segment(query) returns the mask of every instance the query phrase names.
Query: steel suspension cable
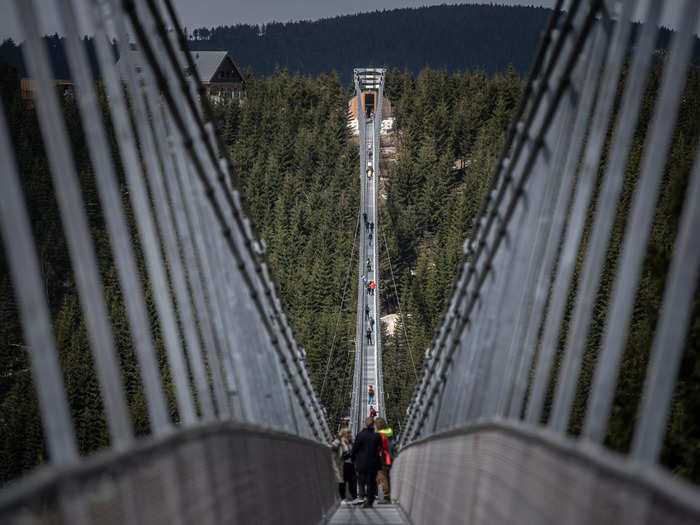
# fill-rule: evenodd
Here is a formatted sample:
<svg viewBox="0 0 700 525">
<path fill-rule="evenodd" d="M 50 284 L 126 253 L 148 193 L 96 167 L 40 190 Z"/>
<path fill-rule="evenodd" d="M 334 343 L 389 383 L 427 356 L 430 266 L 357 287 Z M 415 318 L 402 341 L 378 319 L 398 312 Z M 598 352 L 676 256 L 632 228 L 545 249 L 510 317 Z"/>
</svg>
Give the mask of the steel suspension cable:
<svg viewBox="0 0 700 525">
<path fill-rule="evenodd" d="M 219 197 L 216 193 L 215 183 L 209 179 L 204 162 L 195 152 L 195 139 L 188 130 L 184 120 L 178 111 L 179 107 L 162 70 L 160 63 L 148 38 L 148 33 L 138 15 L 133 0 L 121 0 L 123 7 L 131 22 L 137 38 L 141 44 L 144 57 L 151 68 L 166 104 L 170 107 L 174 119 L 174 123 L 183 135 L 186 149 L 194 165 L 195 171 L 203 186 L 215 217 L 221 226 L 226 243 L 238 266 L 242 269 L 246 267 L 245 258 L 249 256 L 256 272 L 261 271 L 260 264 L 255 262 L 259 255 L 255 250 L 251 238 L 251 225 L 243 219 L 241 202 L 238 194 L 231 191 L 226 184 L 226 179 L 219 161 L 208 141 L 208 133 L 203 122 L 196 111 L 196 107 L 190 103 L 186 106 L 194 113 L 195 123 L 212 166 L 219 167 L 215 178 L 222 191 L 223 202 L 219 202 Z M 290 367 L 289 360 L 285 354 L 265 310 L 265 305 L 249 271 L 244 270 L 241 274 L 244 284 L 248 287 L 250 295 L 264 328 L 270 337 L 270 341 L 290 381 L 295 383 Z M 312 386 L 303 373 L 298 359 L 292 359 L 292 366 L 296 365 L 304 389 L 313 408 L 308 407 L 307 401 L 301 396 L 301 389 L 295 386 L 292 390 L 303 408 L 304 414 L 317 437 L 321 437 L 313 418 L 320 408 L 314 394 Z M 155 21 L 156 29 L 161 38 L 170 61 L 171 67 L 175 68 L 182 82 L 180 89 L 187 100 L 192 98 L 182 72 L 176 66 L 178 62 L 167 36 L 167 29 L 153 0 L 148 0 L 148 6 Z M 228 205 L 235 225 L 245 240 L 242 248 L 235 243 L 232 228 L 227 219 L 227 214 L 224 205 Z M 293 347 L 289 335 L 285 330 L 281 330 L 282 337 L 289 349 Z M 270 295 L 271 289 L 264 290 L 264 295 Z"/>
<path fill-rule="evenodd" d="M 267 270 L 269 264 L 265 250 L 257 250 L 253 247 L 260 244 L 258 233 L 253 222 L 249 219 L 251 215 L 237 188 L 241 187 L 241 181 L 234 169 L 221 134 L 212 132 L 215 127 L 215 116 L 204 85 L 200 77 L 192 56 L 184 33 L 176 30 L 174 34 L 179 45 L 199 97 L 203 114 L 194 116 L 202 132 L 201 137 L 210 156 L 214 154 L 213 144 L 217 147 L 221 157 L 218 162 L 212 156 L 212 162 L 218 167 L 215 179 L 223 193 L 226 202 L 230 205 L 234 221 L 245 234 L 245 246 L 256 266 L 256 273 L 262 271 L 265 277 L 263 284 L 265 296 L 269 297 L 273 294 L 279 298 L 279 286 L 276 280 Z M 282 325 L 281 334 L 287 347 L 293 355 L 292 363 L 302 381 L 304 389 L 314 406 L 314 413 L 321 412 L 320 402 L 315 394 L 315 390 L 306 372 L 299 359 L 295 357 L 298 352 L 294 331 L 289 325 L 287 312 L 282 304 L 272 300 L 278 319 Z M 149 7 L 156 21 L 156 27 L 161 33 L 167 30 L 165 22 L 152 0 L 148 0 Z M 163 0 L 163 4 L 167 12 L 173 27 L 183 27 L 178 18 L 171 0 Z M 164 42 L 166 49 L 172 62 L 177 62 L 173 55 L 174 51 L 170 46 L 170 42 Z M 194 98 L 182 83 L 183 93 L 188 100 Z M 233 193 L 226 180 L 226 176 L 234 183 Z M 242 212 L 246 212 L 247 218 L 242 220 Z M 287 368 L 286 359 L 282 359 L 283 365 Z M 257 303 L 257 298 L 254 294 L 253 298 Z M 277 344 L 273 340 L 273 344 L 277 349 Z"/>
<path fill-rule="evenodd" d="M 387 255 L 387 259 L 389 263 L 390 272 L 392 279 L 393 286 L 395 295 L 396 295 L 397 305 L 405 338 L 408 351 L 410 357 L 415 379 L 418 380 L 417 370 L 410 346 L 407 334 L 406 327 L 403 316 L 401 311 L 399 294 L 398 293 L 390 258 L 386 237 L 384 229 L 382 229 L 382 235 L 384 239 L 385 245 L 385 250 Z"/>
<path fill-rule="evenodd" d="M 342 314 L 346 294 L 349 282 L 350 274 L 352 267 L 352 265 L 360 222 L 360 210 L 358 209 L 357 219 L 351 254 L 349 261 L 348 269 L 346 276 L 345 283 L 340 306 L 336 323 L 330 351 L 320 393 L 320 400 L 323 401 L 323 396 L 333 354 L 338 328 Z"/>
<path fill-rule="evenodd" d="M 548 129 L 553 113 L 567 86 L 568 81 L 558 81 L 556 88 L 551 88 L 553 101 L 545 111 L 544 124 L 532 141 L 539 146 L 528 154 L 525 162 L 524 175 L 512 191 L 512 197 L 502 217 L 496 209 L 492 210 L 484 227 L 484 233 L 473 256 L 473 261 L 480 260 L 482 253 L 486 252 L 483 268 L 478 275 L 475 263 L 469 265 L 464 283 L 457 289 L 459 302 L 466 298 L 467 304 L 464 311 L 454 320 L 458 323 L 455 331 L 460 333 L 468 323 L 472 311 L 479 296 L 479 291 L 489 273 L 490 266 L 504 236 L 503 229 L 497 231 L 493 246 L 487 246 L 486 238 L 497 216 L 502 225 L 507 225 L 521 196 L 523 187 L 530 173 L 536 153 L 541 145 L 544 132 Z M 574 47 L 580 48 L 592 28 L 601 3 L 595 1 L 585 14 L 575 37 Z M 427 375 L 435 372 L 439 359 L 449 362 L 456 348 L 456 343 L 443 341 L 438 347 L 434 358 L 426 370 Z M 424 394 L 428 394 L 427 406 L 431 406 L 439 387 L 426 381 L 416 394 L 415 400 Z M 569 57 L 562 78 L 567 79 L 575 64 L 575 60 Z M 426 414 L 418 415 L 412 412 L 409 417 L 409 421 L 416 417 L 420 418 L 418 423 L 412 423 L 412 431 L 425 420 Z M 475 280 L 472 292 L 468 295 L 466 287 L 473 276 Z M 565 27 L 572 27 L 573 12 L 568 14 Z M 504 200 L 504 188 L 501 188 L 495 202 Z M 524 127 L 529 128 L 534 115 L 530 115 Z M 447 356 L 441 357 L 441 350 L 447 345 Z M 564 43 L 557 42 L 556 57 Z M 544 95 L 540 91 L 537 101 L 538 105 Z M 545 79 L 551 75 L 551 67 L 545 73 Z M 443 370 L 439 373 L 443 382 L 446 377 Z M 571 33 L 572 29 L 568 29 L 560 39 Z M 506 179 L 513 181 L 512 174 L 508 173 Z"/>
</svg>

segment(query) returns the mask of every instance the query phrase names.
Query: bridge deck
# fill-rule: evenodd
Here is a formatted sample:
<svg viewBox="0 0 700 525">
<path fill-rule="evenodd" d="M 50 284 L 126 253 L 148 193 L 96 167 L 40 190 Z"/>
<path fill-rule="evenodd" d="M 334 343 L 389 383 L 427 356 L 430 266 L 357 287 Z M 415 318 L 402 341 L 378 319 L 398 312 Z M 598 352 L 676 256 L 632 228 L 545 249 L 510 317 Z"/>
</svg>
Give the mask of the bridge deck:
<svg viewBox="0 0 700 525">
<path fill-rule="evenodd" d="M 358 506 L 339 507 L 327 523 L 327 525 L 368 525 L 372 524 L 391 525 L 403 525 L 408 523 L 403 514 L 396 505 L 375 505 L 371 508 L 362 508 Z"/>
<path fill-rule="evenodd" d="M 379 382 L 377 366 L 378 341 L 377 334 L 378 329 L 373 329 L 371 339 L 364 344 L 362 381 L 360 393 L 360 422 L 363 422 L 369 415 L 368 388 L 371 384 L 375 390 L 375 398 L 372 404 L 379 415 L 384 413 L 384 407 L 380 405 L 380 390 L 384 387 Z M 378 214 L 375 208 L 375 178 L 378 174 L 378 144 L 375 144 L 374 122 L 370 119 L 366 125 L 366 137 L 365 152 L 371 147 L 373 154 L 369 159 L 374 174 L 372 178 L 363 177 L 365 196 L 365 206 L 364 211 L 367 215 L 368 221 L 374 224 L 378 223 Z M 363 239 L 367 239 L 366 249 L 363 259 L 371 259 L 371 266 L 366 267 L 364 273 L 368 283 L 372 281 L 379 284 L 379 279 L 376 234 L 369 235 L 366 229 Z M 365 303 L 369 308 L 369 314 L 366 320 L 375 319 L 375 326 L 378 326 L 379 320 L 377 315 L 379 304 L 378 299 L 380 293 L 378 289 L 373 295 L 364 294 Z"/>
</svg>

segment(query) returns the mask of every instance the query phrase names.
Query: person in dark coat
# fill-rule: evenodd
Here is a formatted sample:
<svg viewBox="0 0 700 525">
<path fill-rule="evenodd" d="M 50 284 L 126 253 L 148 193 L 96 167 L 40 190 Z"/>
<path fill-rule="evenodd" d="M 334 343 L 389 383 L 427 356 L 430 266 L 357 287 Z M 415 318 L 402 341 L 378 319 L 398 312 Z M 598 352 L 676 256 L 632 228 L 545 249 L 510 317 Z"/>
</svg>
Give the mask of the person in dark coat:
<svg viewBox="0 0 700 525">
<path fill-rule="evenodd" d="M 366 508 L 372 507 L 374 502 L 377 490 L 376 479 L 377 473 L 381 468 L 381 461 L 380 454 L 382 450 L 382 440 L 380 435 L 374 432 L 374 418 L 370 417 L 365 421 L 365 428 L 357 435 L 351 451 L 351 456 L 356 465 L 360 482 L 365 488 L 366 499 L 362 506 Z"/>
</svg>

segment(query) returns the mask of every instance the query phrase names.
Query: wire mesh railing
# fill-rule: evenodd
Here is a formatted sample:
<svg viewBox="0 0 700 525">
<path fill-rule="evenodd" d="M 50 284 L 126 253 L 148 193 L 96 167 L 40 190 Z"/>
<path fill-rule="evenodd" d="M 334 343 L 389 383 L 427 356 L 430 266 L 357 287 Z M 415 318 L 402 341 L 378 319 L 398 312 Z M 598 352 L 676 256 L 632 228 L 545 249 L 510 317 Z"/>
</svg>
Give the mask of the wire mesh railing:
<svg viewBox="0 0 700 525">
<path fill-rule="evenodd" d="M 402 427 L 402 446 L 437 433 L 495 420 L 509 420 L 523 426 L 544 427 L 559 437 L 599 445 L 605 440 L 623 373 L 623 355 L 636 352 L 635 361 L 646 376 L 644 384 L 615 403 L 632 403 L 631 457 L 642 464 L 658 465 L 665 437 L 682 355 L 694 342 L 687 337 L 696 312 L 700 245 L 694 235 L 700 226 L 700 182 L 698 178 L 697 137 L 697 104 L 688 98 L 696 71 L 697 30 L 700 11 L 698 2 L 572 0 L 558 3 L 548 26 L 532 72 L 471 238 L 466 242 L 464 259 Z M 663 294 L 654 305 L 652 333 L 641 333 L 636 327 L 646 275 L 661 275 Z M 668 265 L 649 269 L 656 249 L 650 242 L 652 232 L 662 230 L 669 236 Z M 666 49 L 659 48 L 659 23 L 670 18 L 677 21 Z M 663 206 L 675 179 L 674 212 Z"/>
</svg>

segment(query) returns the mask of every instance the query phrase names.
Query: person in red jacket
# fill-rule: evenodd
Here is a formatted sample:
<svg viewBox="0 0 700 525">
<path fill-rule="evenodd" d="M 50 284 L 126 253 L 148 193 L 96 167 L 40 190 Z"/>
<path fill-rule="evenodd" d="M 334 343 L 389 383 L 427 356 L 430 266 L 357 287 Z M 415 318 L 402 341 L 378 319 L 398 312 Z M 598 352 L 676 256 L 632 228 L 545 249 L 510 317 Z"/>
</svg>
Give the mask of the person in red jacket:
<svg viewBox="0 0 700 525">
<path fill-rule="evenodd" d="M 389 439 L 392 435 L 392 430 L 387 427 L 386 421 L 382 418 L 375 418 L 375 427 L 382 440 L 382 447 L 380 455 L 381 468 L 377 473 L 377 485 L 381 486 L 383 497 L 379 504 L 391 504 L 390 487 L 390 469 L 392 464 L 392 460 L 389 445 Z"/>
</svg>

